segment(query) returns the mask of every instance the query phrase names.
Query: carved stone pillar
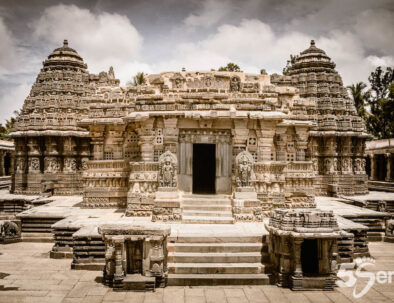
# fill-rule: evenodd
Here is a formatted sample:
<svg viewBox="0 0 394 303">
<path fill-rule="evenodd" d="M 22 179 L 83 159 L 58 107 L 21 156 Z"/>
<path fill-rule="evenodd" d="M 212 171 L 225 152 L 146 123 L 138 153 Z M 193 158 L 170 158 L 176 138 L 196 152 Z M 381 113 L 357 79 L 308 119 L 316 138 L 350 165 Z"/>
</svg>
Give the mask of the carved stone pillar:
<svg viewBox="0 0 394 303">
<path fill-rule="evenodd" d="M 104 158 L 104 136 L 105 126 L 101 125 L 95 125 L 90 127 L 91 146 L 92 145 L 93 146 L 92 150 L 93 154 L 93 160 L 103 160 Z"/>
<path fill-rule="evenodd" d="M 168 118 L 164 120 L 163 139 L 166 150 L 168 150 L 177 155 L 177 148 L 178 140 L 179 130 L 177 127 L 178 118 Z"/>
<path fill-rule="evenodd" d="M 115 283 L 118 283 L 122 281 L 124 277 L 123 263 L 122 260 L 122 254 L 124 242 L 124 238 L 121 236 L 116 236 L 112 238 L 115 248 L 115 272 L 114 277 Z"/>
<path fill-rule="evenodd" d="M 261 161 L 271 161 L 271 156 L 272 150 L 274 147 L 274 141 L 275 131 L 276 121 L 261 121 L 261 133 L 258 140 L 259 140 L 258 146 L 259 150 L 259 156 L 258 160 Z"/>
<path fill-rule="evenodd" d="M 278 135 L 276 138 L 275 147 L 276 145 L 276 160 L 279 161 L 286 161 L 286 142 L 283 135 Z"/>
<path fill-rule="evenodd" d="M 388 154 L 385 154 L 386 161 L 386 165 L 387 169 L 385 180 L 387 181 L 391 181 L 392 169 L 392 160 L 391 153 L 386 153 Z"/>
<path fill-rule="evenodd" d="M 376 157 L 373 153 L 371 156 L 370 154 L 371 169 L 371 173 L 370 180 L 374 180 L 378 179 L 376 178 L 377 172 L 376 161 Z"/>
<path fill-rule="evenodd" d="M 64 154 L 64 159 L 63 172 L 68 173 L 75 173 L 77 169 L 76 149 L 76 145 L 75 138 L 71 137 L 67 137 L 64 142 L 64 151 L 63 156 Z"/>
<path fill-rule="evenodd" d="M 82 139 L 79 151 L 79 155 L 81 158 L 81 165 L 80 169 L 83 170 L 87 170 L 87 163 L 89 160 L 90 152 L 90 148 L 88 139 Z"/>
<path fill-rule="evenodd" d="M 4 176 L 5 174 L 5 170 L 4 163 L 5 153 L 4 151 L 0 151 L 0 176 Z"/>
<path fill-rule="evenodd" d="M 297 134 L 296 143 L 296 161 L 305 161 L 305 157 L 308 143 L 308 134 L 307 130 L 309 129 L 302 127 L 297 127 L 296 130 L 296 136 Z"/>
<path fill-rule="evenodd" d="M 35 174 L 40 173 L 40 152 L 38 142 L 36 138 L 29 138 L 28 144 L 29 148 L 28 157 L 28 169 L 29 173 L 31 173 Z"/>
<path fill-rule="evenodd" d="M 301 255 L 301 245 L 303 241 L 303 239 L 299 238 L 295 238 L 294 241 L 294 263 L 295 261 L 294 277 L 298 278 L 302 278 L 303 274 L 302 270 Z"/>
<path fill-rule="evenodd" d="M 142 122 L 141 128 L 138 130 L 139 136 L 139 143 L 141 150 L 141 160 L 145 162 L 153 162 L 154 160 L 154 148 L 153 141 L 155 136 L 153 128 L 154 119 L 152 118 L 153 119 L 148 119 Z"/>
<path fill-rule="evenodd" d="M 60 169 L 60 161 L 58 157 L 58 153 L 57 142 L 55 138 L 49 137 L 45 140 L 46 147 L 44 163 L 44 172 L 47 173 L 56 173 L 61 170 Z"/>
</svg>

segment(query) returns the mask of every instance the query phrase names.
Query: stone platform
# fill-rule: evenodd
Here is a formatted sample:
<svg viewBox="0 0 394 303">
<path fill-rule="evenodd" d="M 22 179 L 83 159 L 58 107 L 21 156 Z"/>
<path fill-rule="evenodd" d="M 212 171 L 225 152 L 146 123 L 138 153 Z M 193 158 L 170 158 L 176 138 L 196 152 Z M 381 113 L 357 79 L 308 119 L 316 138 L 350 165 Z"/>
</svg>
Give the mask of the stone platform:
<svg viewBox="0 0 394 303">
<path fill-rule="evenodd" d="M 266 219 L 261 222 L 239 222 L 228 224 L 206 224 L 202 213 L 198 213 L 205 224 L 184 223 L 173 221 L 158 223 L 151 223 L 152 217 L 126 217 L 124 209 L 109 208 L 101 209 L 81 208 L 82 196 L 54 196 L 49 198 L 31 197 L 32 201 L 41 201 L 41 205 L 26 210 L 16 215 L 22 222 L 22 240 L 26 241 L 55 242 L 49 256 L 53 258 L 68 259 L 71 268 L 81 270 L 103 270 L 105 263 L 105 246 L 102 236 L 98 231 L 98 226 L 109 223 L 136 225 L 141 224 L 166 224 L 172 229 L 168 239 L 168 285 L 244 285 L 261 285 L 268 284 L 270 263 L 268 251 L 268 233 L 265 227 Z M 342 231 L 342 237 L 338 240 L 339 256 L 338 263 L 352 262 L 354 258 L 361 256 L 369 256 L 367 233 L 370 240 L 379 240 L 383 237 L 384 223 L 387 214 L 341 202 L 339 198 L 317 197 L 316 201 L 317 207 L 323 210 L 332 210 L 337 218 L 339 227 Z M 17 196 L 4 193 L 4 201 Z M 212 205 L 212 199 L 206 203 Z"/>
<path fill-rule="evenodd" d="M 29 243 L 23 242 L 0 246 L 1 253 L 0 260 L 1 273 L 0 278 L 0 302 L 14 303 L 19 302 L 85 303 L 104 302 L 130 302 L 141 303 L 145 302 L 166 303 L 191 303 L 225 302 L 252 303 L 263 302 L 267 303 L 296 302 L 392 302 L 394 294 L 394 283 L 375 283 L 367 294 L 360 299 L 356 299 L 352 296 L 354 287 L 339 287 L 332 291 L 303 291 L 295 292 L 285 288 L 279 288 L 273 285 L 217 286 L 170 286 L 158 289 L 154 292 L 137 292 L 133 291 L 121 292 L 116 292 L 101 283 L 102 271 L 71 270 L 69 260 L 54 260 L 47 257 L 52 245 L 48 243 Z M 375 265 L 367 268 L 374 273 L 381 270 L 394 271 L 394 244 L 381 242 L 370 243 L 371 254 L 376 260 Z M 369 280 L 368 278 L 360 278 L 355 286 L 359 292 Z"/>
<path fill-rule="evenodd" d="M 368 241 L 380 241 L 384 240 L 385 234 L 386 224 L 386 220 L 390 218 L 392 214 L 385 212 L 380 212 L 346 203 L 343 202 L 344 200 L 340 198 L 324 197 L 316 197 L 316 207 L 323 210 L 331 210 L 337 215 L 345 218 L 357 223 L 364 225 L 368 227 Z M 368 197 L 372 197 L 371 195 Z"/>
</svg>

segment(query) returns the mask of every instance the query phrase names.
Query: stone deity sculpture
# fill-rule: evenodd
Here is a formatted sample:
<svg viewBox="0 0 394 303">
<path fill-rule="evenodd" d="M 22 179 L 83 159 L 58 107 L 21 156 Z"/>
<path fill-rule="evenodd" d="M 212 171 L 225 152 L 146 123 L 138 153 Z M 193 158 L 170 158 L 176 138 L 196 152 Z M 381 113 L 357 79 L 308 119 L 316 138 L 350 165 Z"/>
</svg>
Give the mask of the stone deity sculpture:
<svg viewBox="0 0 394 303">
<path fill-rule="evenodd" d="M 167 151 L 160 156 L 159 161 L 159 186 L 162 187 L 176 187 L 177 164 L 177 160 L 176 156 L 169 151 Z"/>
<path fill-rule="evenodd" d="M 237 167 L 236 182 L 238 187 L 250 187 L 252 186 L 253 172 L 253 158 L 251 154 L 245 151 L 244 151 L 240 153 L 239 153 L 236 158 L 236 169 Z"/>
</svg>

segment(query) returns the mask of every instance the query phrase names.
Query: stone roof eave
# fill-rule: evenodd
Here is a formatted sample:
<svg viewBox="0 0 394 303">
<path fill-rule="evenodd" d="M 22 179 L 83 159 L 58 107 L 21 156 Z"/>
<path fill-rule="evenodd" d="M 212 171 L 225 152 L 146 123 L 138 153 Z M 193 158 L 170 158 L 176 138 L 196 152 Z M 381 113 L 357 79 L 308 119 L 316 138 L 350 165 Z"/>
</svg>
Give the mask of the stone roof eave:
<svg viewBox="0 0 394 303">
<path fill-rule="evenodd" d="M 32 137 L 49 136 L 70 137 L 70 136 L 75 137 L 89 137 L 89 132 L 85 131 L 64 131 L 52 130 L 36 131 L 31 130 L 29 131 L 16 131 L 9 134 L 8 137 L 12 138 L 27 137 Z"/>
<path fill-rule="evenodd" d="M 273 112 L 251 111 L 216 111 L 211 110 L 207 111 L 161 111 L 139 112 L 132 112 L 127 116 L 122 119 L 126 122 L 141 121 L 154 117 L 167 116 L 188 118 L 193 120 L 206 119 L 251 119 L 274 120 L 282 120 L 286 118 L 287 114 L 280 112 Z"/>
</svg>

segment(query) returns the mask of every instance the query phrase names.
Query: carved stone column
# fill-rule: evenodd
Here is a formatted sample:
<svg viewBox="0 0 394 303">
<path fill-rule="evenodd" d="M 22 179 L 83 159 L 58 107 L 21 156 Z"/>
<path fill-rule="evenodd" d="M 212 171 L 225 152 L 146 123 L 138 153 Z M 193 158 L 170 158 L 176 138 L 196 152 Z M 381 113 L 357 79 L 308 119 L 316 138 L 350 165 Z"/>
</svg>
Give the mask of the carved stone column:
<svg viewBox="0 0 394 303">
<path fill-rule="evenodd" d="M 261 121 L 261 133 L 258 140 L 259 140 L 258 146 L 259 150 L 259 156 L 258 160 L 261 161 L 271 161 L 271 156 L 272 150 L 274 146 L 274 141 L 275 131 L 276 121 Z"/>
<path fill-rule="evenodd" d="M 387 181 L 391 181 L 392 167 L 392 160 L 391 153 L 386 153 L 388 154 L 385 154 L 386 161 L 386 165 L 387 169 L 385 180 Z"/>
<path fill-rule="evenodd" d="M 124 238 L 121 236 L 116 236 L 112 238 L 115 248 L 115 269 L 114 280 L 114 284 L 118 284 L 122 282 L 124 277 L 123 263 L 122 260 L 122 254 L 124 242 Z"/>
<path fill-rule="evenodd" d="M 376 180 L 377 171 L 376 168 L 377 168 L 376 165 L 376 156 L 373 154 L 368 156 L 370 156 L 371 169 L 371 173 L 370 180 Z"/>
<path fill-rule="evenodd" d="M 153 162 L 154 158 L 154 148 L 153 141 L 155 136 L 153 128 L 154 119 L 152 118 L 153 119 L 148 119 L 142 122 L 141 127 L 138 131 L 139 137 L 139 144 L 141 148 L 141 160 L 145 162 Z"/>
<path fill-rule="evenodd" d="M 4 176 L 5 174 L 5 170 L 4 163 L 5 153 L 4 151 L 0 151 L 0 176 Z"/>
<path fill-rule="evenodd" d="M 58 156 L 58 151 L 56 139 L 51 137 L 47 137 L 45 142 L 46 146 L 45 156 L 44 163 L 44 172 L 47 173 L 56 173 L 61 170 L 60 169 L 60 162 Z"/>
<path fill-rule="evenodd" d="M 81 143 L 79 150 L 79 155 L 81 158 L 81 165 L 80 169 L 83 170 L 87 170 L 87 163 L 89 160 L 90 152 L 90 148 L 88 139 L 82 139 L 80 145 Z"/>
<path fill-rule="evenodd" d="M 295 238 L 294 241 L 294 263 L 295 261 L 294 277 L 298 278 L 302 278 L 303 274 L 302 270 L 301 255 L 301 245 L 303 241 L 303 239 L 299 238 Z"/>
<path fill-rule="evenodd" d="M 93 154 L 93 160 L 103 160 L 104 156 L 104 136 L 105 126 L 101 125 L 95 125 L 90 127 L 91 145 L 94 147 L 92 148 Z"/>
<path fill-rule="evenodd" d="M 63 172 L 68 173 L 75 173 L 77 169 L 76 150 L 76 143 L 74 138 L 72 137 L 66 137 L 64 143 L 64 161 Z"/>
<path fill-rule="evenodd" d="M 178 118 L 168 118 L 164 119 L 164 123 L 163 136 L 164 142 L 163 142 L 166 148 L 166 150 L 170 150 L 173 154 L 177 155 L 177 148 L 178 140 L 179 130 L 177 127 Z"/>
<path fill-rule="evenodd" d="M 29 174 L 31 173 L 36 174 L 40 173 L 40 152 L 38 143 L 36 138 L 29 138 L 28 144 L 29 148 L 28 157 L 28 170 Z"/>
<path fill-rule="evenodd" d="M 308 143 L 308 134 L 307 130 L 309 129 L 302 127 L 297 127 L 296 130 L 297 139 L 296 142 L 296 161 L 305 161 L 305 157 Z"/>
</svg>

